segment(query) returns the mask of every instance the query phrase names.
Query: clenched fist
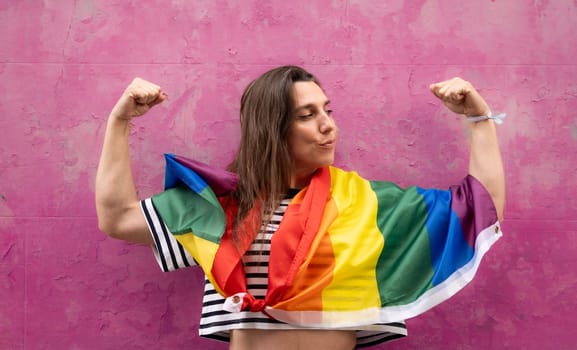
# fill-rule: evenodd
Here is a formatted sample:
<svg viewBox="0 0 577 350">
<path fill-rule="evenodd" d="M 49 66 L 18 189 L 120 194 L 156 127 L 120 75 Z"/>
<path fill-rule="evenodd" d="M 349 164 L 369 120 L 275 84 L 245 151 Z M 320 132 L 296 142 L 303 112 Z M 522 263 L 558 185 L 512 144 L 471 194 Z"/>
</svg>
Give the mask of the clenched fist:
<svg viewBox="0 0 577 350">
<path fill-rule="evenodd" d="M 487 115 L 489 111 L 489 107 L 481 95 L 476 90 L 471 83 L 460 78 L 456 77 L 449 80 L 429 85 L 431 92 L 437 96 L 452 112 L 469 116 L 478 116 Z"/>
<path fill-rule="evenodd" d="M 125 90 L 111 112 L 111 117 L 129 120 L 134 117 L 140 116 L 144 114 L 154 106 L 161 103 L 167 99 L 167 95 L 163 92 L 159 86 L 140 78 L 135 78 Z"/>
</svg>

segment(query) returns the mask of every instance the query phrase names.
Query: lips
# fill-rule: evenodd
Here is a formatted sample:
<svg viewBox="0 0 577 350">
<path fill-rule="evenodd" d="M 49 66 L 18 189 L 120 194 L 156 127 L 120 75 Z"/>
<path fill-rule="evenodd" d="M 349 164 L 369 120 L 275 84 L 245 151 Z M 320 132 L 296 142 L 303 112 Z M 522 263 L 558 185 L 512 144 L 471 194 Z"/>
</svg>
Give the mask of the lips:
<svg viewBox="0 0 577 350">
<path fill-rule="evenodd" d="M 319 144 L 322 147 L 332 147 L 335 143 L 335 139 L 331 139 L 331 140 L 326 141 Z"/>
</svg>

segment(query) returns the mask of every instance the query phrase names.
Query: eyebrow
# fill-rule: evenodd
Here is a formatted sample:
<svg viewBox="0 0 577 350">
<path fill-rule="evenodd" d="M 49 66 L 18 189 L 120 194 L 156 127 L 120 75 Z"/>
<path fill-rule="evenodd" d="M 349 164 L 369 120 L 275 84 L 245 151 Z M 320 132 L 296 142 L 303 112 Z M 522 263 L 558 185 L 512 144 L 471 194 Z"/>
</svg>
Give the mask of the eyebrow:
<svg viewBox="0 0 577 350">
<path fill-rule="evenodd" d="M 307 104 L 302 106 L 300 106 L 294 109 L 294 111 L 298 111 L 302 109 L 312 109 L 316 107 L 316 104 L 312 103 Z M 330 100 L 326 100 L 323 105 L 323 107 L 324 107 L 330 104 L 331 101 Z"/>
</svg>

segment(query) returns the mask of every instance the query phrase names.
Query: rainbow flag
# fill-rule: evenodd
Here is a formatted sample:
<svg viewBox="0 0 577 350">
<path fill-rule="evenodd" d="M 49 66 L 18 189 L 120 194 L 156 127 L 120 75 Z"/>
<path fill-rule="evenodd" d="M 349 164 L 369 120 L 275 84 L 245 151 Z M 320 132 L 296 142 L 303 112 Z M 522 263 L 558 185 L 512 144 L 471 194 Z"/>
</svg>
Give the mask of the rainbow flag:
<svg viewBox="0 0 577 350">
<path fill-rule="evenodd" d="M 278 230 L 272 237 L 269 265 L 268 289 L 265 299 L 256 299 L 248 292 L 241 258 L 251 242 L 240 246 L 233 244 L 231 224 L 235 208 L 229 205 L 223 210 L 223 197 L 236 186 L 236 175 L 181 157 L 166 154 L 166 191 L 151 199 L 160 216 L 181 245 L 192 255 L 219 293 L 226 297 L 225 309 L 232 312 L 244 310 L 260 311 L 278 320 L 299 326 L 331 329 L 367 325 L 383 322 L 395 322 L 416 316 L 446 300 L 463 288 L 474 277 L 483 256 L 502 235 L 492 201 L 487 191 L 474 177 L 468 175 L 461 184 L 448 190 L 426 189 L 415 187 L 401 188 L 390 182 L 366 180 L 357 174 L 332 167 L 321 168 L 316 172 L 308 186 L 300 191 L 288 206 Z"/>
</svg>

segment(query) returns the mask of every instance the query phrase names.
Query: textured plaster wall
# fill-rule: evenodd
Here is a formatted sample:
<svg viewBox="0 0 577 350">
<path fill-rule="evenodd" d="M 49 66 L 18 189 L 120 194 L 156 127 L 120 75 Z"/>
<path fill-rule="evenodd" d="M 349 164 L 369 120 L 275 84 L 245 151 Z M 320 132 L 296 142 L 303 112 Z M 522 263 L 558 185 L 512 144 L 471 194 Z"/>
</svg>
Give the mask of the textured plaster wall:
<svg viewBox="0 0 577 350">
<path fill-rule="evenodd" d="M 141 76 L 160 84 L 171 97 L 167 103 L 136 122 L 131 137 L 135 177 L 142 197 L 162 190 L 162 152 L 175 152 L 223 167 L 230 161 L 238 139 L 238 102 L 242 90 L 251 79 L 270 67 L 290 63 L 302 65 L 319 75 L 332 102 L 342 132 L 336 163 L 369 177 L 443 188 L 459 180 L 467 170 L 466 132 L 459 118 L 448 114 L 426 89 L 429 83 L 457 75 L 470 80 L 480 89 L 495 111 L 506 111 L 509 116 L 499 132 L 507 174 L 508 194 L 504 237 L 488 255 L 475 281 L 454 299 L 409 322 L 410 337 L 377 349 L 576 349 L 577 295 L 577 118 L 577 1 L 456 1 L 442 0 L 402 1 L 322 0 L 270 1 L 159 0 L 153 1 L 0 1 L 0 349 L 226 349 L 223 344 L 196 337 L 202 284 L 200 272 L 194 269 L 167 274 L 160 272 L 148 247 L 136 246 L 110 239 L 98 231 L 93 200 L 95 172 L 107 114 L 131 77 Z"/>
</svg>

